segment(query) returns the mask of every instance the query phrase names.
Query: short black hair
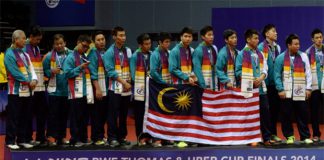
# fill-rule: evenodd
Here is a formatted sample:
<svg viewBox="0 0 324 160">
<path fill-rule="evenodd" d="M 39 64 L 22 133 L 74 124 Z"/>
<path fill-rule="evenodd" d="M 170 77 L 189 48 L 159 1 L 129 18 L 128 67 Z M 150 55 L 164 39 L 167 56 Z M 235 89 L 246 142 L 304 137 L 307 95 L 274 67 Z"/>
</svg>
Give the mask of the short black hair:
<svg viewBox="0 0 324 160">
<path fill-rule="evenodd" d="M 255 35 L 259 35 L 258 31 L 254 29 L 250 29 L 246 30 L 244 34 L 245 40 L 247 43 L 247 39 L 250 38 L 255 34 Z"/>
<path fill-rule="evenodd" d="M 64 41 L 65 41 L 64 36 L 65 35 L 59 34 L 55 34 L 53 37 L 53 42 L 54 42 L 62 38 L 63 40 Z"/>
<path fill-rule="evenodd" d="M 166 32 L 160 32 L 159 37 L 159 41 L 163 42 L 164 41 L 168 39 L 171 40 L 172 38 L 170 34 Z"/>
<path fill-rule="evenodd" d="M 265 25 L 262 31 L 262 35 L 265 39 L 266 37 L 266 33 L 273 28 L 275 28 L 277 27 L 273 24 L 268 24 L 266 25 Z"/>
<path fill-rule="evenodd" d="M 117 33 L 123 31 L 125 31 L 125 29 L 119 26 L 117 26 L 113 28 L 112 33 L 113 36 L 117 36 Z"/>
<path fill-rule="evenodd" d="M 322 31 L 319 29 L 317 28 L 313 30 L 311 34 L 311 38 L 314 38 L 314 35 L 317 34 L 321 33 L 323 35 Z"/>
<path fill-rule="evenodd" d="M 206 26 L 205 26 L 200 30 L 200 34 L 201 36 L 205 36 L 207 32 L 212 31 L 213 31 L 213 27 L 208 25 Z"/>
<path fill-rule="evenodd" d="M 181 36 L 186 33 L 189 34 L 193 35 L 193 29 L 189 27 L 185 27 L 181 30 L 180 35 Z"/>
<path fill-rule="evenodd" d="M 32 25 L 30 29 L 29 30 L 29 35 L 32 36 L 42 36 L 43 34 L 43 32 L 41 28 L 39 27 L 41 26 L 35 25 L 33 27 Z"/>
<path fill-rule="evenodd" d="M 137 43 L 141 45 L 143 44 L 145 40 L 150 40 L 150 36 L 146 33 L 144 33 L 140 34 L 137 38 Z"/>
<path fill-rule="evenodd" d="M 87 35 L 81 35 L 79 36 L 77 41 L 80 42 L 86 42 L 90 44 L 91 42 L 91 40 L 89 36 Z"/>
<path fill-rule="evenodd" d="M 92 40 L 95 41 L 96 36 L 102 34 L 105 38 L 105 36 L 104 32 L 100 31 L 96 31 L 92 36 Z"/>
<path fill-rule="evenodd" d="M 223 38 L 227 40 L 228 40 L 228 38 L 234 34 L 237 34 L 237 32 L 231 29 L 226 29 L 223 33 Z"/>
<path fill-rule="evenodd" d="M 299 38 L 297 34 L 289 34 L 286 38 L 286 46 L 288 47 L 289 44 L 292 44 L 292 42 L 294 39 L 298 39 L 299 41 Z"/>
</svg>

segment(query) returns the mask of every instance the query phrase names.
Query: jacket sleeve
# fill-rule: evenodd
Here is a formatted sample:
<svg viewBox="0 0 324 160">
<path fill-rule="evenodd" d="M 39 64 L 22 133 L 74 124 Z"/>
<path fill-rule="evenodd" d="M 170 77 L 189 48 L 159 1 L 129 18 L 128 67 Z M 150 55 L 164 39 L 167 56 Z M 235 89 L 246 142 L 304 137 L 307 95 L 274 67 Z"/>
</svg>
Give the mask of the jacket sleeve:
<svg viewBox="0 0 324 160">
<path fill-rule="evenodd" d="M 170 73 L 179 78 L 183 80 L 188 80 L 189 78 L 189 76 L 181 71 L 179 67 L 177 66 L 180 66 L 179 61 L 179 54 L 177 50 L 172 50 L 169 56 L 169 60 L 168 58 L 169 64 L 169 69 Z"/>
<path fill-rule="evenodd" d="M 202 72 L 202 62 L 201 64 L 202 60 L 202 52 L 201 48 L 196 48 L 193 54 L 193 64 L 194 72 L 198 80 L 199 84 L 202 88 L 206 88 L 205 82 Z"/>
</svg>

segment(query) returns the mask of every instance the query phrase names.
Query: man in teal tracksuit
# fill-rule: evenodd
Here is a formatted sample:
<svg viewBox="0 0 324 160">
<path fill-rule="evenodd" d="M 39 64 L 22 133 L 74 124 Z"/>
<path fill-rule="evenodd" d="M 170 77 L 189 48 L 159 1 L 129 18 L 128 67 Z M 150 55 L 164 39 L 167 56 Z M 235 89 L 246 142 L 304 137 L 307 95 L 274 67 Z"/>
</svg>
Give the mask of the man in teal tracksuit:
<svg viewBox="0 0 324 160">
<path fill-rule="evenodd" d="M 48 141 L 50 146 L 61 145 L 68 143 L 64 139 L 66 136 L 66 132 L 68 113 L 69 108 L 68 101 L 68 82 L 66 77 L 62 69 L 64 61 L 68 54 L 72 52 L 65 47 L 66 43 L 62 34 L 54 34 L 53 45 L 53 50 L 49 52 L 46 55 L 43 61 L 44 76 L 48 79 L 48 84 L 47 91 L 49 95 L 49 105 L 47 123 L 47 133 Z"/>
<path fill-rule="evenodd" d="M 307 123 L 308 122 L 307 105 L 306 101 L 311 95 L 311 91 L 312 77 L 309 64 L 309 60 L 306 54 L 299 51 L 300 44 L 298 36 L 294 34 L 290 34 L 286 39 L 287 50 L 279 55 L 276 59 L 275 62 L 274 72 L 276 88 L 279 92 L 278 94 L 281 100 L 281 108 L 280 110 L 282 115 L 281 118 L 282 130 L 283 134 L 287 139 L 286 144 L 294 144 L 295 140 L 293 126 L 292 127 L 291 117 L 293 113 L 296 113 L 296 121 L 298 126 L 298 130 L 300 135 L 300 140 L 307 144 L 310 144 L 314 142 L 310 139 L 310 134 L 309 129 Z M 295 65 L 300 65 L 300 60 L 302 60 L 302 67 L 298 68 L 298 70 L 303 70 L 304 74 L 302 77 L 298 77 L 297 74 L 302 74 L 297 72 L 296 77 L 294 73 Z M 287 70 L 290 64 L 290 70 L 285 71 L 285 67 Z M 294 87 L 294 83 L 298 83 L 300 84 Z M 302 78 L 297 81 L 294 80 L 297 78 Z M 298 97 L 304 97 L 302 99 Z"/>
<path fill-rule="evenodd" d="M 234 72 L 235 72 L 235 63 L 238 52 L 236 48 L 237 44 L 237 35 L 236 31 L 229 29 L 228 29 L 224 31 L 223 36 L 226 43 L 226 45 L 222 48 L 220 50 L 217 56 L 216 71 L 217 76 L 219 79 L 220 87 L 223 88 L 228 88 L 237 87 L 236 80 Z"/>
<path fill-rule="evenodd" d="M 319 125 L 320 115 L 322 115 L 322 113 L 320 113 L 320 106 L 323 105 L 323 97 L 324 89 L 322 89 L 324 86 L 322 86 L 324 82 L 323 79 L 323 74 L 324 56 L 323 51 L 324 53 L 323 35 L 322 31 L 318 29 L 314 29 L 311 34 L 313 45 L 306 50 L 306 53 L 311 62 L 312 78 L 312 93 L 310 99 L 310 107 L 311 119 L 313 134 L 313 141 L 315 142 L 319 142 L 320 140 L 321 134 Z"/>
<path fill-rule="evenodd" d="M 145 95 L 146 87 L 147 87 L 145 82 L 146 78 L 150 73 L 149 74 L 150 68 L 151 40 L 149 35 L 145 33 L 143 33 L 137 37 L 137 40 L 139 47 L 133 54 L 130 60 L 130 67 L 132 79 L 134 82 L 134 111 L 135 119 L 136 135 L 138 140 L 138 144 L 139 146 L 143 146 L 147 144 L 151 137 L 151 136 L 145 133 L 143 133 L 143 124 L 145 109 Z M 137 72 L 140 72 L 144 74 L 137 74 Z"/>
<path fill-rule="evenodd" d="M 195 85 L 196 75 L 195 77 L 192 71 L 192 54 L 194 50 L 190 45 L 193 39 L 193 32 L 192 28 L 184 27 L 181 32 L 180 35 L 181 41 L 171 50 L 168 61 L 169 61 L 169 70 L 171 74 L 173 84 L 188 84 Z"/>
<path fill-rule="evenodd" d="M 185 84 L 196 85 L 197 77 L 194 75 L 192 67 L 192 54 L 194 50 L 190 45 L 193 39 L 193 31 L 192 29 L 188 27 L 184 27 L 181 31 L 180 33 L 180 37 L 181 41 L 171 50 L 168 61 L 169 63 L 169 72 L 171 73 L 172 83 L 175 84 Z M 189 145 L 185 142 L 180 142 L 176 145 L 179 147 L 186 147 Z"/>
<path fill-rule="evenodd" d="M 210 26 L 205 26 L 200 30 L 200 34 L 203 41 L 198 46 L 194 51 L 192 61 L 193 61 L 193 65 L 194 73 L 197 77 L 199 85 L 201 87 L 205 89 L 215 90 L 219 90 L 218 79 L 216 75 L 216 70 L 217 52 L 218 52 L 217 48 L 213 43 L 214 39 L 213 28 Z"/>
<path fill-rule="evenodd" d="M 95 47 L 93 47 L 88 55 L 88 59 L 90 62 L 89 66 L 91 77 L 91 79 L 95 95 L 95 100 L 90 112 L 91 122 L 91 138 L 94 142 L 95 145 L 105 145 L 104 138 L 104 126 L 106 119 L 107 115 L 108 103 L 106 88 L 106 76 L 104 68 L 103 60 L 103 56 L 106 50 L 106 41 L 103 32 L 99 31 L 94 34 L 93 38 L 94 44 L 95 42 Z"/>
<path fill-rule="evenodd" d="M 267 93 L 269 101 L 270 121 L 270 129 L 272 134 L 271 139 L 279 143 L 281 140 L 277 135 L 277 123 L 279 115 L 280 103 L 280 99 L 278 95 L 278 92 L 275 87 L 274 76 L 274 65 L 276 57 L 281 53 L 281 49 L 279 45 L 276 43 L 277 39 L 277 35 L 276 28 L 273 24 L 267 24 L 263 29 L 262 34 L 265 39 L 265 40 L 258 45 L 258 49 L 262 52 L 267 60 L 268 70 L 268 75 L 265 81 L 267 88 Z"/>
<path fill-rule="evenodd" d="M 165 32 L 161 32 L 159 36 L 159 45 L 152 53 L 150 59 L 150 75 L 155 82 L 162 84 L 170 84 L 171 82 L 171 77 L 170 73 L 168 69 L 169 64 L 168 63 L 169 52 L 169 48 L 171 40 L 171 36 L 170 34 Z"/>
<path fill-rule="evenodd" d="M 242 81 L 243 69 L 243 63 L 247 63 L 242 60 L 246 59 L 249 61 L 248 63 L 252 63 L 253 77 L 253 88 L 259 88 L 260 108 L 260 115 L 261 131 L 264 144 L 265 145 L 271 145 L 275 143 L 275 142 L 271 140 L 271 132 L 269 128 L 270 127 L 270 123 L 269 118 L 270 120 L 269 109 L 268 100 L 265 89 L 264 79 L 266 78 L 267 74 L 267 64 L 265 59 L 263 55 L 258 49 L 257 47 L 259 42 L 259 34 L 256 30 L 252 29 L 248 29 L 245 33 L 245 40 L 247 43 L 246 47 L 238 54 L 235 65 L 235 74 L 237 79 Z M 250 54 L 250 60 L 249 58 L 244 56 L 249 56 Z M 263 68 L 260 67 L 263 62 Z M 241 83 L 241 88 L 243 88 L 243 86 Z"/>
<path fill-rule="evenodd" d="M 91 40 L 89 36 L 85 35 L 80 35 L 78 38 L 77 45 L 72 53 L 68 55 L 63 64 L 63 69 L 67 79 L 68 79 L 68 89 L 70 108 L 70 113 L 71 143 L 73 145 L 76 147 L 80 147 L 88 142 L 87 130 L 88 118 L 87 103 L 92 99 L 89 99 L 91 94 L 92 90 L 91 82 L 86 82 L 90 80 L 90 72 L 88 66 L 90 62 L 86 58 L 85 54 L 89 47 Z"/>
<path fill-rule="evenodd" d="M 131 92 L 131 79 L 129 67 L 129 59 L 132 54 L 130 48 L 125 46 L 126 38 L 126 32 L 124 28 L 117 26 L 113 28 L 112 34 L 114 42 L 105 53 L 103 57 L 104 66 L 108 77 L 108 97 L 109 101 L 108 116 L 108 145 L 111 147 L 116 147 L 120 145 L 128 145 L 131 143 L 126 139 L 127 133 L 127 120 L 128 108 L 130 104 Z"/>
<path fill-rule="evenodd" d="M 26 37 L 25 33 L 21 30 L 14 30 L 12 37 L 12 46 L 6 50 L 4 63 L 7 70 L 8 80 L 8 105 L 7 109 L 6 130 L 6 144 L 8 148 L 13 149 L 17 149 L 21 148 L 16 143 L 25 148 L 31 148 L 34 146 L 29 143 L 30 140 L 28 132 L 28 120 L 32 115 L 30 103 L 32 90 L 36 88 L 37 82 L 37 77 L 32 64 L 30 58 L 27 53 L 22 50 L 26 42 Z"/>
</svg>

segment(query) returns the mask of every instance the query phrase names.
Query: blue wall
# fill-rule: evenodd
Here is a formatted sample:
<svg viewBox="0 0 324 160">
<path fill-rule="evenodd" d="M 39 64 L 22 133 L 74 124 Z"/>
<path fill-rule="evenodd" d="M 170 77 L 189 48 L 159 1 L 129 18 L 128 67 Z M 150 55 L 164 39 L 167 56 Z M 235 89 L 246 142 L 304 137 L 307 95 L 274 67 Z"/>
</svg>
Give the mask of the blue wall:
<svg viewBox="0 0 324 160">
<path fill-rule="evenodd" d="M 261 8 L 214 8 L 212 11 L 212 24 L 214 28 L 216 37 L 218 37 L 215 42 L 217 46 L 224 46 L 224 41 L 221 37 L 222 37 L 222 33 L 226 28 L 231 28 L 237 31 L 239 40 L 237 49 L 238 48 L 239 50 L 243 48 L 245 44 L 244 37 L 244 31 L 249 28 L 253 28 L 257 30 L 262 33 L 263 26 L 269 23 L 275 24 L 277 29 L 278 35 L 278 41 L 283 51 L 286 48 L 285 43 L 285 39 L 288 34 L 295 33 L 300 36 L 301 48 L 302 51 L 306 50 L 311 44 L 311 38 L 310 34 L 314 28 L 319 28 L 324 31 L 324 23 L 323 19 L 324 7 L 269 7 L 265 8 L 263 7 Z M 264 39 L 261 34 L 260 41 Z"/>
</svg>

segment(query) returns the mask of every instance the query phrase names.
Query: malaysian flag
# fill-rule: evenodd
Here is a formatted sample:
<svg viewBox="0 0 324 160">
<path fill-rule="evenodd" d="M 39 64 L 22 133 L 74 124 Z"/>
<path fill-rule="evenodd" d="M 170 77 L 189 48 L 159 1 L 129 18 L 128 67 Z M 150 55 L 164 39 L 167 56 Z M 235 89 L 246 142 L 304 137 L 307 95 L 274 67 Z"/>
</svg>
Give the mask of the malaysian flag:
<svg viewBox="0 0 324 160">
<path fill-rule="evenodd" d="M 239 90 L 226 90 L 218 92 L 203 90 L 198 87 L 193 87 L 189 85 L 168 85 L 158 84 L 152 80 L 149 80 L 149 88 L 147 89 L 148 95 L 147 93 L 146 113 L 144 119 L 144 131 L 155 137 L 168 140 L 183 141 L 214 145 L 236 145 L 247 144 L 261 141 L 259 107 L 259 97 L 258 90 L 254 91 L 253 97 L 249 98 L 245 98 L 241 95 Z"/>
</svg>

